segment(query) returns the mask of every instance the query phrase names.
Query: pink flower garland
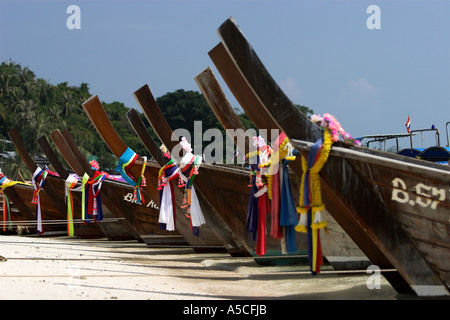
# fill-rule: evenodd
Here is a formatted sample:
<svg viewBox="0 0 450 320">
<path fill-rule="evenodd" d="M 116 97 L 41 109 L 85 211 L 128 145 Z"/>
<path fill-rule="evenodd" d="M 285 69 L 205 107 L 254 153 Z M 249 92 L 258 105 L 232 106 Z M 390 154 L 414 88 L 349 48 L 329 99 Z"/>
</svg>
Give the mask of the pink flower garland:
<svg viewBox="0 0 450 320">
<path fill-rule="evenodd" d="M 336 119 L 333 115 L 326 113 L 322 116 L 318 115 L 312 115 L 311 120 L 322 128 L 330 130 L 332 142 L 337 142 L 339 139 L 339 133 L 344 140 L 344 142 L 359 146 L 361 145 L 361 142 L 353 137 L 343 129 L 341 125 Z"/>
</svg>

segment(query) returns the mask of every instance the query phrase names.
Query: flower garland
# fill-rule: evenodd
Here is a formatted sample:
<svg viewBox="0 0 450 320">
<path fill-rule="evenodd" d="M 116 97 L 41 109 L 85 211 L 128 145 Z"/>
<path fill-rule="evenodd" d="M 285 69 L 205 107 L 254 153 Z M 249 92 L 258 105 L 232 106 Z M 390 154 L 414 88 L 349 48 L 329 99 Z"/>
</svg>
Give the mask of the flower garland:
<svg viewBox="0 0 450 320">
<path fill-rule="evenodd" d="M 270 165 L 268 173 L 266 174 L 267 180 L 268 193 L 269 199 L 272 199 L 272 189 L 273 177 L 276 166 L 274 165 L 277 164 L 281 161 L 279 160 L 285 159 L 289 161 L 293 161 L 297 158 L 293 153 L 294 148 L 287 137 L 285 137 L 282 142 L 278 148 L 274 145 L 274 151 L 271 155 L 270 160 Z M 274 160 L 275 162 L 271 161 Z"/>
<path fill-rule="evenodd" d="M 307 214 L 309 209 L 311 209 L 313 216 L 311 228 L 318 229 L 326 227 L 326 221 L 322 219 L 320 212 L 326 208 L 322 202 L 321 189 L 319 173 L 328 158 L 332 143 L 332 136 L 329 130 L 325 130 L 323 136 L 323 144 L 321 145 L 314 163 L 312 167 L 308 167 L 308 161 L 302 156 L 302 170 L 303 170 L 301 182 L 299 205 L 296 212 L 300 213 L 300 218 L 299 223 L 296 228 L 296 231 L 307 233 Z"/>
<path fill-rule="evenodd" d="M 271 147 L 265 143 L 265 139 L 260 136 L 256 137 L 256 135 L 253 139 L 253 146 L 257 149 L 250 152 L 245 155 L 244 160 L 257 159 L 258 164 L 255 169 L 250 171 L 250 176 L 249 174 L 250 181 L 248 185 L 251 189 L 253 176 L 256 176 L 256 187 L 263 187 L 265 184 L 264 180 L 262 177 L 262 169 L 266 167 L 271 167 L 272 161 L 271 162 L 272 156 L 273 151 Z"/>
<path fill-rule="evenodd" d="M 299 205 L 296 210 L 300 215 L 299 221 L 296 227 L 296 232 L 303 232 L 308 234 L 308 249 L 310 253 L 310 267 L 313 275 L 320 271 L 320 266 L 323 262 L 321 252 L 319 230 L 327 226 L 326 221 L 322 218 L 321 213 L 325 208 L 322 200 L 322 196 L 319 173 L 322 168 L 328 159 L 332 144 L 339 140 L 339 135 L 343 137 L 344 142 L 359 146 L 360 142 L 345 131 L 335 117 L 327 113 L 322 117 L 319 115 L 313 115 L 310 120 L 317 124 L 323 131 L 323 135 L 311 148 L 308 155 L 308 159 L 302 156 L 302 168 L 303 172 L 301 182 Z"/>
<path fill-rule="evenodd" d="M 299 206 L 296 210 L 301 214 L 299 223 L 296 229 L 299 232 L 307 232 L 306 229 L 307 219 L 305 214 L 307 213 L 309 208 L 311 207 L 314 218 L 311 227 L 315 229 L 318 229 L 326 227 L 326 222 L 322 218 L 320 212 L 324 210 L 325 208 L 322 202 L 320 181 L 319 172 L 327 160 L 330 152 L 332 143 L 339 141 L 339 133 L 344 140 L 344 142 L 359 146 L 361 145 L 360 141 L 354 138 L 342 128 L 341 124 L 336 119 L 332 114 L 325 113 L 323 117 L 319 115 L 312 115 L 310 120 L 323 129 L 323 143 L 318 157 L 312 167 L 308 168 L 308 161 L 302 156 L 302 165 L 303 173 L 301 183 Z M 309 180 L 310 186 L 305 185 L 305 180 Z M 305 197 L 309 196 L 309 200 L 305 205 Z M 310 190 L 309 195 L 305 195 L 305 190 Z M 309 179 L 306 179 L 309 171 Z"/>
<path fill-rule="evenodd" d="M 331 141 L 336 143 L 339 139 L 339 133 L 344 140 L 344 142 L 359 146 L 362 145 L 360 141 L 354 138 L 342 128 L 341 124 L 338 122 L 334 116 L 328 113 L 324 113 L 323 117 L 319 115 L 311 115 L 311 121 L 315 123 L 320 127 L 325 130 L 329 130 L 332 136 Z"/>
</svg>

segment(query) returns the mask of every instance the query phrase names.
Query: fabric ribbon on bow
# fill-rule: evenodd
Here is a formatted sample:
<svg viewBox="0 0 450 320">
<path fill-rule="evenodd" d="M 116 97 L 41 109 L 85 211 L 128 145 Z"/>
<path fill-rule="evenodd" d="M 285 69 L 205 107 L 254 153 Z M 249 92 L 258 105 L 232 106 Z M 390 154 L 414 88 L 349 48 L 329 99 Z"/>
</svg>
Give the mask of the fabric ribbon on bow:
<svg viewBox="0 0 450 320">
<path fill-rule="evenodd" d="M 173 180 L 180 177 L 179 174 L 179 168 L 171 157 L 170 153 L 164 151 L 164 156 L 171 159 L 159 170 L 158 179 L 158 190 L 160 190 L 160 210 L 158 222 L 159 222 L 161 230 L 174 231 L 176 228 L 176 207 L 174 193 L 174 188 L 171 182 Z M 182 185 L 179 182 L 179 187 L 184 186 L 184 181 Z M 160 147 L 165 150 L 164 146 Z"/>
<path fill-rule="evenodd" d="M 310 269 L 312 274 L 314 275 L 320 272 L 320 267 L 323 263 L 320 240 L 320 229 L 326 227 L 326 222 L 322 219 L 320 211 L 324 210 L 325 208 L 322 202 L 319 173 L 328 158 L 332 142 L 329 130 L 324 130 L 323 136 L 309 149 L 308 159 L 302 158 L 302 164 L 303 172 L 300 193 L 299 206 L 297 210 L 300 214 L 300 219 L 295 231 L 300 232 L 307 232 Z"/>
<path fill-rule="evenodd" d="M 251 188 L 248 205 L 247 214 L 246 228 L 248 232 L 252 234 L 252 238 L 256 243 L 256 254 L 260 256 L 267 254 L 266 231 L 266 226 L 267 216 L 269 209 L 269 200 L 267 196 L 267 188 L 266 184 L 261 187 L 257 187 L 257 176 L 253 175 L 251 182 Z"/>
<path fill-rule="evenodd" d="M 10 207 L 9 199 L 5 193 L 4 194 L 4 189 L 19 184 L 30 186 L 32 186 L 30 184 L 18 181 L 12 181 L 5 176 L 0 172 L 0 191 L 3 195 L 4 196 L 3 205 L 3 218 L 4 222 L 3 227 L 5 232 L 5 225 L 8 220 L 8 230 L 12 230 L 9 228 L 12 228 L 12 223 L 10 213 L 11 212 Z M 5 215 L 5 205 L 6 207 L 7 212 Z"/>
<path fill-rule="evenodd" d="M 178 178 L 178 187 L 180 188 L 185 186 L 185 183 L 180 174 L 179 168 L 176 164 L 174 160 L 168 152 L 164 152 L 164 156 L 169 158 L 170 160 L 159 170 L 158 179 L 158 190 L 162 190 L 165 185 L 170 181 L 172 181 Z"/>
<path fill-rule="evenodd" d="M 288 168 L 287 165 L 291 161 L 285 158 L 282 160 L 281 175 L 282 177 L 281 188 L 280 215 L 280 226 L 285 227 L 284 232 L 285 230 L 286 247 L 287 253 L 295 253 L 297 250 L 297 244 L 296 237 L 295 228 L 298 222 L 297 212 L 292 192 Z M 299 151 L 295 150 L 293 152 L 294 154 Z"/>
<path fill-rule="evenodd" d="M 0 193 L 3 197 L 3 231 L 6 231 L 6 226 L 8 223 L 8 230 L 12 230 L 12 223 L 11 218 L 10 203 L 9 199 L 5 193 L 4 194 L 4 190 L 3 185 L 6 184 L 11 181 L 5 176 L 1 173 L 0 174 L 0 184 L 1 188 L 0 189 Z"/>
<path fill-rule="evenodd" d="M 186 217 L 190 218 L 191 229 L 194 235 L 199 236 L 200 226 L 206 223 L 196 193 L 193 183 L 194 179 L 200 173 L 198 171 L 202 161 L 202 157 L 194 155 L 190 144 L 185 137 L 181 137 L 179 143 L 180 145 L 186 153 L 180 161 L 178 173 L 180 177 L 185 183 L 185 191 L 182 205 L 181 207 L 187 209 Z"/>
<path fill-rule="evenodd" d="M 185 183 L 185 190 L 182 207 L 187 210 L 186 216 L 190 219 L 191 228 L 194 235 L 199 236 L 200 226 L 206 223 L 198 199 L 193 182 L 195 178 L 198 174 L 198 167 L 200 164 L 201 158 L 198 156 L 192 155 L 192 157 L 188 164 L 183 167 L 179 173 L 181 178 Z"/>
<path fill-rule="evenodd" d="M 290 180 L 287 166 L 289 162 L 295 160 L 298 153 L 292 146 L 285 134 L 282 131 L 273 144 L 273 153 L 271 157 L 271 164 L 267 174 L 268 193 L 269 197 L 272 201 L 272 211 L 271 234 L 274 239 L 282 239 L 282 253 L 293 253 L 297 251 L 297 246 L 295 230 L 298 220 L 292 193 Z"/>
<path fill-rule="evenodd" d="M 74 236 L 73 214 L 73 200 L 72 191 L 81 191 L 83 187 L 82 185 L 76 188 L 75 187 L 78 181 L 78 180 L 75 176 L 71 175 L 69 175 L 67 179 L 65 181 L 66 188 L 65 192 L 67 201 L 67 224 L 68 236 Z"/>
<path fill-rule="evenodd" d="M 256 254 L 260 256 L 265 255 L 267 252 L 266 233 L 267 215 L 270 208 L 267 193 L 268 189 L 262 178 L 260 170 L 260 153 L 256 152 L 255 154 L 248 154 L 247 157 L 250 160 L 256 154 L 256 164 L 251 164 L 250 181 L 250 186 L 251 188 L 247 210 L 246 231 L 252 234 L 252 238 L 256 243 Z"/>
<path fill-rule="evenodd" d="M 90 179 L 88 174 L 86 173 L 85 172 L 81 180 L 82 182 L 82 190 L 81 188 L 82 196 L 82 206 L 81 211 L 82 209 L 81 216 L 81 217 L 84 223 L 86 223 L 90 222 L 90 220 L 86 215 L 87 209 L 87 205 L 85 204 L 89 201 L 85 201 L 87 200 L 86 187 L 86 185 Z"/>
<path fill-rule="evenodd" d="M 101 174 L 98 170 L 94 173 L 93 177 L 88 179 L 84 185 L 85 189 L 85 211 L 89 217 L 93 217 L 95 222 L 103 220 L 103 215 L 100 191 L 102 183 L 105 178 L 105 175 Z"/>
<path fill-rule="evenodd" d="M 129 172 L 129 170 L 135 163 L 138 157 L 138 155 L 129 148 L 127 148 L 124 153 L 120 156 L 118 165 L 115 171 L 119 172 L 127 183 L 134 187 L 134 199 L 138 203 L 146 203 L 142 193 L 141 186 L 145 186 L 146 181 L 145 180 L 144 174 L 146 162 L 146 157 L 144 157 L 143 167 L 141 171 L 141 174 L 137 182 L 132 176 Z"/>
<path fill-rule="evenodd" d="M 36 204 L 36 210 L 37 228 L 38 232 L 42 234 L 43 233 L 42 216 L 41 206 L 39 193 L 43 187 L 44 183 L 45 183 L 48 172 L 38 167 L 35 171 L 32 176 L 32 183 L 34 187 L 33 197 L 32 200 L 32 204 Z"/>
</svg>

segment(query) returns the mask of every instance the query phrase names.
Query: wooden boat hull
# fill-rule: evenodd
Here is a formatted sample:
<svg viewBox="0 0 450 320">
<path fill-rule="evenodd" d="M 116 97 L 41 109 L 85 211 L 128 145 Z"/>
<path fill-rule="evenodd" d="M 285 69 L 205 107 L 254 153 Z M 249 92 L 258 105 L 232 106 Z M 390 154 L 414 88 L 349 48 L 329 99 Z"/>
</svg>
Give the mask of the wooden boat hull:
<svg viewBox="0 0 450 320">
<path fill-rule="evenodd" d="M 152 199 L 147 199 L 145 204 L 137 203 L 133 198 L 134 189 L 130 186 L 122 182 L 107 178 L 102 182 L 101 194 L 103 206 L 109 214 L 119 219 L 122 225 L 127 231 L 128 237 L 134 238 L 140 242 L 157 245 L 181 245 L 186 243 L 177 232 L 170 233 L 166 231 L 160 230 L 158 221 L 154 219 L 156 213 L 159 209 L 156 204 Z M 96 173 L 78 148 L 67 130 L 62 131 L 56 130 L 50 136 L 63 157 L 74 171 L 81 177 L 86 172 L 90 177 Z M 68 176 L 68 174 L 54 154 L 52 149 L 45 137 L 41 137 L 38 141 L 41 148 L 61 175 Z"/>
<path fill-rule="evenodd" d="M 247 210 L 250 193 L 250 188 L 248 188 L 249 171 L 243 169 L 235 166 L 203 164 L 199 169 L 200 173 L 196 178 L 194 184 L 201 179 L 205 178 L 198 186 L 199 193 L 210 203 L 211 203 L 221 216 L 223 220 L 217 223 L 224 223 L 232 230 L 234 237 L 243 244 L 250 254 L 255 255 L 256 249 L 256 245 L 250 234 L 246 231 Z M 152 124 L 166 146 L 170 146 L 170 142 L 167 138 L 172 132 L 164 118 L 159 110 L 148 86 L 144 85 L 135 94 L 137 100 L 149 120 Z M 276 251 L 277 255 L 281 256 L 281 240 L 266 236 L 267 251 Z M 141 131 L 146 131 L 136 127 L 139 117 L 134 109 L 135 116 L 132 115 L 133 109 L 126 114 L 135 130 L 141 138 L 143 140 Z M 299 234 L 297 238 L 297 253 L 305 253 L 307 246 L 306 236 Z M 223 203 L 224 198 L 226 202 L 225 206 Z M 273 263 L 278 263 L 274 258 Z M 270 227 L 270 216 L 268 223 Z M 153 157 L 158 158 L 157 154 Z"/>
<path fill-rule="evenodd" d="M 108 118 L 97 96 L 93 96 L 83 103 L 83 108 L 96 129 L 114 155 L 118 158 L 127 150 L 127 147 L 114 128 Z M 217 239 L 215 235 L 208 226 L 202 229 L 199 236 L 194 235 L 191 229 L 189 220 L 182 214 L 176 214 L 176 223 L 177 229 L 189 245 L 197 252 L 224 250 L 223 243 Z M 145 169 L 144 174 L 147 182 L 147 186 L 142 186 L 142 188 L 148 198 L 159 200 L 159 192 L 157 189 L 157 179 L 159 170 L 159 166 L 152 169 L 148 164 Z M 130 168 L 130 172 L 135 178 L 140 176 L 142 164 L 136 164 Z M 175 197 L 177 208 L 177 212 L 182 213 L 181 205 L 182 203 L 179 198 Z M 203 210 L 210 210 L 201 204 Z M 142 158 L 138 160 L 142 162 Z"/>
<path fill-rule="evenodd" d="M 48 204 L 48 210 L 53 209 L 56 214 L 58 214 L 58 220 L 62 220 L 67 219 L 67 209 L 65 201 L 65 182 L 60 178 L 49 174 L 46 179 L 41 192 L 45 192 L 51 200 Z M 32 174 L 38 167 L 31 157 L 22 142 L 18 129 L 15 128 L 8 131 L 8 134 L 16 149 L 19 155 L 23 160 Z M 94 223 L 90 223 L 88 224 L 78 225 L 74 229 L 75 235 L 84 238 L 95 238 L 104 237 L 106 232 L 101 230 L 98 224 Z M 81 218 L 81 212 L 78 216 L 75 212 L 74 219 Z M 75 201 L 74 205 L 79 207 L 79 202 Z M 54 204 L 50 207 L 51 202 Z"/>
<path fill-rule="evenodd" d="M 419 175 L 415 172 L 400 170 L 396 167 L 379 166 L 359 161 L 351 160 L 352 166 L 371 188 L 373 195 L 380 199 L 419 252 L 448 288 L 450 288 L 450 200 L 450 188 L 450 174 L 443 174 L 435 177 L 425 174 Z"/>
<path fill-rule="evenodd" d="M 13 205 L 20 208 L 20 214 L 13 214 L 12 217 L 13 221 L 26 221 L 27 223 L 23 225 L 29 225 L 28 229 L 32 233 L 36 232 L 36 224 L 33 225 L 32 221 L 36 222 L 36 205 L 32 204 L 31 201 L 33 197 L 34 188 L 31 185 L 17 184 L 7 188 L 5 190 Z M 41 191 L 40 196 L 42 212 L 42 219 L 44 222 L 44 231 L 43 236 L 51 234 L 67 234 L 67 224 L 64 222 L 58 222 L 56 225 L 54 221 L 59 221 L 64 220 L 67 218 L 61 214 L 60 210 L 56 208 L 51 198 L 45 191 Z M 79 236 L 83 238 L 90 238 L 103 236 L 103 233 L 97 233 L 93 235 L 91 228 L 87 226 L 76 224 L 75 227 Z M 18 206 L 19 201 L 23 203 L 21 206 Z M 15 198 L 17 202 L 13 202 Z"/>
<path fill-rule="evenodd" d="M 325 235 L 321 237 L 321 243 L 322 251 L 329 263 L 337 270 L 365 269 L 372 263 L 370 261 L 327 211 L 324 211 L 323 216 L 327 222 L 327 231 Z M 243 134 L 246 129 L 235 113 L 213 73 L 211 68 L 207 68 L 194 78 L 197 83 L 205 98 L 219 121 L 226 130 L 232 130 L 233 134 L 230 134 L 230 137 L 241 151 L 243 153 L 250 151 L 248 138 Z M 302 169 L 296 171 L 297 179 L 292 178 L 296 175 L 288 166 L 291 172 L 291 181 L 294 182 L 294 189 L 296 193 L 294 198 L 298 204 L 299 179 L 302 175 Z"/>
<path fill-rule="evenodd" d="M 322 189 L 328 209 L 369 258 L 382 269 L 388 266 L 395 267 L 399 273 L 385 274 L 386 278 L 398 292 L 414 292 L 421 296 L 440 296 L 449 294 L 448 287 L 444 285 L 447 281 L 430 262 L 424 252 L 414 245 L 409 233 L 397 222 L 405 216 L 395 208 L 391 208 L 383 202 L 383 198 L 374 194 L 373 189 L 379 187 L 368 182 L 365 171 L 358 171 L 359 162 L 367 162 L 370 156 L 374 159 L 369 165 L 376 166 L 378 162 L 391 162 L 393 156 L 361 148 L 350 148 L 340 156 L 332 152 L 321 172 Z M 246 79 L 241 83 L 245 89 L 252 88 L 244 93 L 254 104 L 250 111 L 254 114 L 258 112 L 264 117 L 270 117 L 276 124 L 290 139 L 296 148 L 302 149 L 301 141 L 315 142 L 321 135 L 320 129 L 302 115 L 285 95 L 271 77 L 233 20 L 229 19 L 217 30 L 228 53 L 232 59 L 232 67 L 239 71 L 233 73 L 233 77 Z M 422 175 L 427 175 L 432 164 L 423 165 L 410 160 L 402 163 L 404 170 L 410 171 L 413 163 L 423 169 Z M 443 184 L 448 186 L 448 169 L 441 170 Z M 435 221 L 439 220 L 435 211 L 430 211 Z M 411 181 L 413 189 L 420 181 Z M 235 89 L 233 83 L 227 82 L 231 90 Z M 448 209 L 443 211 L 443 216 L 448 218 Z M 440 250 L 440 260 L 447 255 Z M 381 181 L 388 186 L 392 181 Z M 429 239 L 430 235 L 424 233 L 424 238 Z M 379 179 L 371 175 L 371 179 Z M 333 146 L 332 151 L 338 151 Z M 442 185 L 434 186 L 439 189 Z M 416 191 L 416 195 L 423 196 Z M 335 207 L 328 204 L 335 203 Z"/>
<path fill-rule="evenodd" d="M 29 221 L 35 220 L 35 217 L 21 198 L 14 186 L 4 188 L 3 192 L 8 198 L 10 209 L 10 220 L 14 223 L 9 231 L 8 223 L 7 219 L 3 220 L 3 202 L 5 199 L 3 195 L 1 196 L 0 209 L 0 234 L 6 235 L 13 234 L 22 234 L 20 230 L 26 223 L 25 233 L 36 233 L 36 227 L 30 224 Z M 17 209 L 21 207 L 21 210 Z"/>
</svg>

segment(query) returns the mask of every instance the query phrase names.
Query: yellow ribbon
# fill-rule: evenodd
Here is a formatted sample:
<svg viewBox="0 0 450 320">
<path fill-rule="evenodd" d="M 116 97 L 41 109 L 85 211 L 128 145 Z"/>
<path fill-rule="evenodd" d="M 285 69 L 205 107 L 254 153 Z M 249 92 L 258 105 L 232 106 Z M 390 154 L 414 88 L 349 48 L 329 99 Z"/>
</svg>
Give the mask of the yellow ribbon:
<svg viewBox="0 0 450 320">
<path fill-rule="evenodd" d="M 72 191 L 76 185 L 78 181 L 75 177 L 71 176 L 69 176 L 66 180 L 67 200 L 67 224 L 68 236 L 74 236 L 73 215 L 73 202 Z"/>
<path fill-rule="evenodd" d="M 82 190 L 81 188 L 82 196 L 82 214 L 81 214 L 83 222 L 86 218 L 86 212 L 85 205 L 86 191 L 85 193 L 86 188 L 87 187 L 85 187 L 89 179 L 89 177 L 87 173 L 84 173 L 83 177 L 82 178 Z"/>
</svg>

